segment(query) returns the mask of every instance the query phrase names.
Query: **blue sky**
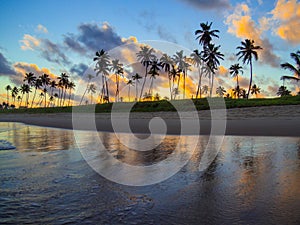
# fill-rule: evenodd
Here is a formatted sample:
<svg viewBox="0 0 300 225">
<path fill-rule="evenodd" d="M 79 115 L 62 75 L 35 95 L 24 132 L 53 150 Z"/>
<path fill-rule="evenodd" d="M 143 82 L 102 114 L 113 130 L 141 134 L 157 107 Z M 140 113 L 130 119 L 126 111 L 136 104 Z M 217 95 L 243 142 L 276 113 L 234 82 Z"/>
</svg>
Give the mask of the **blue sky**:
<svg viewBox="0 0 300 225">
<path fill-rule="evenodd" d="M 213 0 L 209 1 L 197 0 L 131 1 L 114 0 L 110 1 L 58 0 L 44 1 L 32 0 L 25 1 L 7 0 L 0 0 L 0 27 L 1 31 L 0 40 L 0 93 L 6 84 L 17 85 L 22 78 L 20 67 L 29 70 L 35 65 L 40 69 L 45 68 L 55 74 L 65 71 L 74 76 L 75 80 L 80 78 L 79 69 L 76 74 L 74 68 L 80 69 L 80 65 L 89 65 L 92 61 L 92 57 L 95 51 L 102 48 L 109 50 L 121 43 L 122 38 L 127 39 L 131 36 L 136 38 L 138 43 L 144 40 L 159 40 L 173 42 L 191 50 L 201 48 L 195 39 L 194 31 L 199 28 L 199 22 L 213 21 L 213 28 L 220 30 L 220 39 L 214 39 L 215 44 L 221 44 L 221 50 L 225 55 L 225 60 L 221 62 L 224 74 L 230 65 L 237 62 L 233 57 L 241 40 L 248 38 L 254 39 L 264 50 L 259 60 L 254 66 L 254 81 L 262 88 L 264 96 L 275 96 L 274 90 L 280 85 L 280 75 L 292 75 L 287 71 L 280 69 L 280 63 L 290 61 L 289 53 L 300 49 L 300 32 L 295 30 L 296 26 L 300 27 L 300 2 L 296 0 L 283 0 L 275 1 L 259 0 L 245 1 Z M 223 74 L 222 80 L 227 83 L 223 85 L 227 88 L 234 85 L 234 81 Z M 246 84 L 248 77 L 248 66 L 244 66 L 244 79 Z M 66 44 L 67 40 L 72 41 L 72 46 Z M 291 89 L 296 88 L 292 83 Z"/>
</svg>

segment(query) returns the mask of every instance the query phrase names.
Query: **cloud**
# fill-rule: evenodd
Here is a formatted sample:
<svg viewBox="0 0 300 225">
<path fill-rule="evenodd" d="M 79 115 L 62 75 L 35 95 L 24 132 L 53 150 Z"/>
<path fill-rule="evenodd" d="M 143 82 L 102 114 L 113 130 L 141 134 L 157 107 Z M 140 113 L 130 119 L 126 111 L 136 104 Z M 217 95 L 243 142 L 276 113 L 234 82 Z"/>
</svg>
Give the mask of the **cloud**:
<svg viewBox="0 0 300 225">
<path fill-rule="evenodd" d="M 85 72 L 88 68 L 89 67 L 85 64 L 81 63 L 79 64 L 74 65 L 70 68 L 70 72 L 72 73 L 76 73 L 75 74 L 81 77 L 85 74 Z"/>
<path fill-rule="evenodd" d="M 179 0 L 187 4 L 200 10 L 204 10 L 219 9 L 229 8 L 230 6 L 230 4 L 228 0 L 193 0 Z"/>
<path fill-rule="evenodd" d="M 177 41 L 175 37 L 163 27 L 160 25 L 158 25 L 157 28 L 157 33 L 161 39 L 165 40 L 170 42 L 177 43 Z"/>
<path fill-rule="evenodd" d="M 81 54 L 86 53 L 86 49 L 76 40 L 77 38 L 73 35 L 75 34 L 69 34 L 64 37 L 64 43 L 67 48 Z"/>
<path fill-rule="evenodd" d="M 228 16 L 225 22 L 228 26 L 228 32 L 234 35 L 239 38 L 244 39 L 253 39 L 257 45 L 261 46 L 264 50 L 258 51 L 259 56 L 260 56 L 262 61 L 274 67 L 278 67 L 280 63 L 280 59 L 273 51 L 273 46 L 267 38 L 263 38 L 263 33 L 267 30 L 264 30 L 268 28 L 266 19 L 262 19 L 258 25 L 255 22 L 252 18 L 250 9 L 247 4 L 238 4 L 235 8 L 234 12 Z"/>
<path fill-rule="evenodd" d="M 94 52 L 99 50 L 100 49 L 109 50 L 115 47 L 123 44 L 122 39 L 113 29 L 107 22 L 104 22 L 100 28 L 97 24 L 82 24 L 78 27 L 79 31 L 79 34 L 77 38 L 87 49 Z"/>
<path fill-rule="evenodd" d="M 22 43 L 21 48 L 23 50 L 32 50 L 32 51 L 36 49 L 36 48 L 40 46 L 40 40 L 35 37 L 28 34 L 26 34 L 22 37 L 24 38 L 20 41 Z"/>
<path fill-rule="evenodd" d="M 47 39 L 42 39 L 42 43 L 43 47 L 41 49 L 41 55 L 46 59 L 51 62 L 54 62 L 60 65 L 65 64 L 70 64 L 70 62 L 67 57 L 64 53 L 62 47 L 58 45 Z"/>
<path fill-rule="evenodd" d="M 3 75 L 14 75 L 15 73 L 16 72 L 12 69 L 10 64 L 3 54 L 0 51 L 0 76 Z"/>
<path fill-rule="evenodd" d="M 24 62 L 17 62 L 13 64 L 14 72 L 15 70 L 15 74 L 14 76 L 10 76 L 11 81 L 15 84 L 18 85 L 22 84 L 26 73 L 27 73 L 31 72 L 35 74 L 35 76 L 39 76 L 45 73 L 49 75 L 52 79 L 56 78 L 57 76 L 47 68 L 39 68 L 39 66 L 35 64 L 32 64 Z"/>
<path fill-rule="evenodd" d="M 44 26 L 40 24 L 38 24 L 36 30 L 38 32 L 44 33 L 47 34 L 48 32 L 47 28 Z"/>
</svg>

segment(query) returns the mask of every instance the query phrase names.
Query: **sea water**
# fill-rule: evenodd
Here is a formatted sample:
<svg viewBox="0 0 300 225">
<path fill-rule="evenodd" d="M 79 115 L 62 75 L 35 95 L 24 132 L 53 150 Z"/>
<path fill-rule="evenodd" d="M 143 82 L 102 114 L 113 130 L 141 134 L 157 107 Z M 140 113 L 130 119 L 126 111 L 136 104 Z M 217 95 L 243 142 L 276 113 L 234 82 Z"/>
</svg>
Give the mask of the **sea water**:
<svg viewBox="0 0 300 225">
<path fill-rule="evenodd" d="M 205 171 L 199 172 L 199 163 L 204 149 L 208 141 L 208 136 L 201 136 L 197 148 L 189 161 L 178 173 L 166 180 L 153 185 L 134 187 L 119 184 L 108 180 L 94 171 L 83 158 L 76 143 L 73 131 L 49 128 L 13 123 L 0 123 L 0 139 L 10 146 L 15 146 L 15 150 L 6 150 L 0 151 L 0 224 L 23 224 L 27 223 L 40 224 L 63 224 L 67 223 L 78 224 L 189 224 L 300 224 L 300 138 L 292 137 L 260 137 L 226 136 L 221 149 L 214 161 Z M 152 165 L 166 159 L 172 152 L 178 140 L 177 136 L 166 136 L 160 146 L 151 151 L 139 152 L 130 149 L 120 143 L 114 134 L 98 132 L 99 136 L 110 154 L 115 158 L 125 163 L 137 166 Z M 94 141 L 92 132 L 85 132 L 84 145 L 88 148 Z M 188 150 L 182 145 L 183 152 Z"/>
</svg>

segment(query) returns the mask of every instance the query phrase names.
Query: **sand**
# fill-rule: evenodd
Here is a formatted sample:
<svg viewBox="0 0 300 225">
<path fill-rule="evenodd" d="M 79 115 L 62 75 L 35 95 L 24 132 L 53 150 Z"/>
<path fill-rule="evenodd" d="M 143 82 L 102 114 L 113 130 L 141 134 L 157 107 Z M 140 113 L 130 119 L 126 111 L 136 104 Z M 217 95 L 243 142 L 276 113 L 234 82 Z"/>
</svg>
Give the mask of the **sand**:
<svg viewBox="0 0 300 225">
<path fill-rule="evenodd" d="M 271 106 L 244 108 L 227 109 L 227 114 L 213 119 L 219 123 L 226 123 L 226 128 L 225 135 L 269 136 L 291 136 L 300 137 L 300 105 L 288 105 L 286 106 Z M 153 113 L 130 113 L 130 126 L 133 132 L 138 133 L 149 133 L 149 121 L 154 117 L 161 117 L 165 122 L 167 126 L 167 134 L 181 134 L 181 127 L 180 122 L 188 123 L 193 123 L 193 115 L 186 113 L 180 121 L 177 112 L 155 112 Z M 20 122 L 32 125 L 70 129 L 73 129 L 72 115 L 75 118 L 71 113 L 59 113 L 55 114 L 0 114 L 0 122 Z M 93 130 L 95 124 L 98 131 L 112 132 L 113 130 L 109 113 L 98 113 L 94 115 L 96 122 L 90 125 L 87 120 L 92 114 L 76 114 L 76 121 L 78 125 L 74 128 L 84 130 Z M 200 131 L 196 134 L 209 135 L 211 131 L 211 113 L 208 109 L 198 113 L 200 120 Z M 119 127 L 125 123 L 124 114 L 119 114 L 115 120 Z M 225 134 L 221 129 L 214 134 Z M 120 128 L 120 132 L 127 132 L 126 129 Z M 195 134 L 194 130 L 185 134 Z"/>
</svg>

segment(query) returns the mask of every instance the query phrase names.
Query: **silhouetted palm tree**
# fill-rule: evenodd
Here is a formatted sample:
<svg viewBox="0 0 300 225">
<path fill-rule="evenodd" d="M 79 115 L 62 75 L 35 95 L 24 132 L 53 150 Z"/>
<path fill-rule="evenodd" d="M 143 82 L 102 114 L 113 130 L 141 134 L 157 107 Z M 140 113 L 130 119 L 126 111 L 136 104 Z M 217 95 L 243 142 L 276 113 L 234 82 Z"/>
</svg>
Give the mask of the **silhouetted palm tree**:
<svg viewBox="0 0 300 225">
<path fill-rule="evenodd" d="M 91 104 L 93 104 L 93 94 L 96 93 L 96 88 L 95 84 L 91 83 L 93 84 L 90 84 L 88 89 L 88 93 L 90 93 L 91 97 Z"/>
<path fill-rule="evenodd" d="M 133 80 L 131 79 L 130 78 L 127 82 L 128 88 L 128 97 L 130 103 L 130 86 L 133 86 L 134 84 Z"/>
<path fill-rule="evenodd" d="M 120 75 L 121 77 L 124 73 L 123 66 L 123 64 L 119 63 L 119 59 L 114 59 L 116 60 L 112 60 L 111 69 L 115 74 L 116 78 L 116 88 L 115 101 L 118 102 L 119 100 L 119 81 Z"/>
<path fill-rule="evenodd" d="M 219 97 L 223 97 L 226 92 L 227 91 L 223 88 L 225 87 L 220 86 L 218 88 L 217 86 L 216 93 Z"/>
<path fill-rule="evenodd" d="M 15 105 L 16 96 L 18 95 L 19 89 L 17 87 L 13 87 L 15 88 L 12 88 L 11 92 L 13 100 L 13 104 Z"/>
<path fill-rule="evenodd" d="M 20 107 L 22 104 L 22 102 L 24 94 L 28 94 L 31 90 L 30 91 L 30 86 L 27 84 L 23 84 L 22 86 L 21 84 L 20 91 L 22 94 Z M 28 106 L 28 99 L 26 99 L 26 106 Z"/>
<path fill-rule="evenodd" d="M 87 86 L 84 92 L 79 105 L 81 105 L 81 104 L 86 93 L 89 87 L 89 85 L 91 81 L 94 77 L 93 75 L 89 74 L 86 76 L 88 77 L 88 81 Z"/>
<path fill-rule="evenodd" d="M 218 46 L 213 45 L 215 44 L 208 44 L 208 47 L 207 45 L 202 53 L 202 54 L 204 62 L 206 63 L 209 68 L 211 72 L 211 80 L 210 95 L 211 98 L 212 94 L 214 82 L 214 78 L 215 72 L 220 64 L 220 63 L 219 59 L 224 60 L 224 55 L 220 52 L 219 51 L 220 45 Z"/>
<path fill-rule="evenodd" d="M 204 85 L 202 89 L 202 94 L 207 94 L 209 89 L 210 88 L 206 85 Z"/>
<path fill-rule="evenodd" d="M 186 61 L 186 56 L 183 55 L 183 50 L 180 51 L 175 53 L 173 57 L 174 62 L 177 66 L 178 70 L 183 73 L 183 78 L 184 82 L 183 87 L 183 98 L 185 98 L 185 85 L 186 71 L 188 67 Z M 180 79 L 178 81 L 178 89 L 179 87 Z M 180 76 L 178 77 L 180 78 Z"/>
<path fill-rule="evenodd" d="M 173 81 L 172 82 L 172 87 L 170 91 L 170 96 L 171 100 L 173 99 L 174 89 L 175 88 L 174 85 L 176 81 L 176 79 L 180 79 L 180 74 L 179 70 L 176 69 L 174 65 L 172 65 L 172 68 L 169 73 L 169 80 Z M 178 91 L 176 92 L 180 93 Z M 178 89 L 178 87 L 176 88 Z"/>
<path fill-rule="evenodd" d="M 158 60 L 154 59 L 156 60 L 151 61 L 151 65 L 150 69 L 148 73 L 150 75 L 150 79 L 151 81 L 149 89 L 149 92 L 152 96 L 153 86 L 154 79 L 156 79 L 156 76 L 159 76 L 159 72 L 160 68 L 159 69 L 160 63 L 159 65 Z"/>
<path fill-rule="evenodd" d="M 33 86 L 35 88 L 34 95 L 32 99 L 31 108 L 33 107 L 34 99 L 35 101 L 36 93 L 37 89 L 42 88 L 40 87 L 44 84 L 42 84 L 42 80 L 39 78 L 37 78 L 34 83 Z"/>
<path fill-rule="evenodd" d="M 65 73 L 61 73 L 61 74 L 58 78 L 59 88 L 60 86 L 62 90 L 61 93 L 60 100 L 60 104 L 58 105 L 63 106 L 64 104 L 65 98 L 67 90 L 69 83 L 69 76 Z"/>
<path fill-rule="evenodd" d="M 212 22 L 209 25 L 207 21 L 206 23 L 200 23 L 200 25 L 201 29 L 195 31 L 195 35 L 199 35 L 196 38 L 196 40 L 199 39 L 199 44 L 204 46 L 203 47 L 203 48 L 209 44 L 211 43 L 212 37 L 216 37 L 218 38 L 220 37 L 216 34 L 219 33 L 219 30 L 211 30 Z"/>
<path fill-rule="evenodd" d="M 286 96 L 290 95 L 291 92 L 288 90 L 286 86 L 280 86 L 278 90 L 277 95 L 283 97 L 281 96 Z"/>
<path fill-rule="evenodd" d="M 259 46 L 255 46 L 254 44 L 254 40 L 246 39 L 244 39 L 246 40 L 241 42 L 241 46 L 238 46 L 237 49 L 240 50 L 236 55 L 239 56 L 238 60 L 242 59 L 243 63 L 250 64 L 250 79 L 249 86 L 247 94 L 247 100 L 249 97 L 250 91 L 252 84 L 252 72 L 253 74 L 252 67 L 252 62 L 253 56 L 256 61 L 258 58 L 257 50 L 261 50 L 262 48 Z"/>
<path fill-rule="evenodd" d="M 171 81 L 172 77 L 170 76 L 170 72 L 172 67 L 174 63 L 171 57 L 165 53 L 164 53 L 160 59 L 161 66 L 168 75 L 169 86 L 171 99 L 172 101 L 172 90 Z"/>
<path fill-rule="evenodd" d="M 44 95 L 45 103 L 44 107 L 46 107 L 46 98 L 47 88 L 50 82 L 50 80 L 49 75 L 44 73 L 43 75 L 39 76 L 39 80 L 40 79 L 44 89 L 43 88 Z"/>
<path fill-rule="evenodd" d="M 192 63 L 192 64 L 198 68 L 198 74 L 199 78 L 198 79 L 198 83 L 196 93 L 196 97 L 197 99 L 200 92 L 200 99 L 201 97 L 201 90 L 202 80 L 202 76 L 201 67 L 203 63 L 202 61 L 200 52 L 196 49 L 196 51 L 195 49 L 191 55 L 190 55 Z"/>
<path fill-rule="evenodd" d="M 234 64 L 230 66 L 229 71 L 231 75 L 231 77 L 236 78 L 237 84 L 236 86 L 239 86 L 239 81 L 238 77 L 242 72 L 243 74 L 242 66 L 239 65 L 239 63 L 235 64 Z"/>
<path fill-rule="evenodd" d="M 141 100 L 145 84 L 148 73 L 148 68 L 151 63 L 151 62 L 155 56 L 153 53 L 154 53 L 154 49 L 147 46 L 141 46 L 140 49 L 140 51 L 136 54 L 137 58 L 142 64 L 145 68 L 145 72 L 144 79 L 141 90 L 140 95 L 140 100 Z"/>
<path fill-rule="evenodd" d="M 22 96 L 19 96 L 17 97 L 18 105 L 20 108 L 21 97 Z"/>
<path fill-rule="evenodd" d="M 5 89 L 7 93 L 7 105 L 9 105 L 9 91 L 13 90 L 12 89 L 10 85 L 7 85 L 5 88 Z"/>
<path fill-rule="evenodd" d="M 142 79 L 142 75 L 141 77 L 137 72 L 136 74 L 132 76 L 133 81 L 135 81 L 136 93 L 136 101 L 138 101 L 138 84 L 140 79 Z"/>
<path fill-rule="evenodd" d="M 110 67 L 110 57 L 107 52 L 106 52 L 102 49 L 101 51 L 97 51 L 96 53 L 96 57 L 94 57 L 94 61 L 97 61 L 94 70 L 97 71 L 96 75 L 97 77 L 100 73 L 102 77 L 102 86 L 101 95 L 100 99 L 106 99 L 107 102 L 109 102 L 109 92 L 108 88 L 107 77 L 109 75 Z"/>
<path fill-rule="evenodd" d="M 255 95 L 257 99 L 257 94 L 260 93 L 260 88 L 255 84 L 254 84 L 251 89 L 251 94 L 255 94 Z"/>
<path fill-rule="evenodd" d="M 69 95 L 68 104 L 66 105 L 70 106 L 71 96 L 72 96 L 72 92 L 75 88 L 76 86 L 74 82 L 69 82 L 68 87 L 69 91 Z"/>
</svg>

